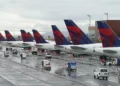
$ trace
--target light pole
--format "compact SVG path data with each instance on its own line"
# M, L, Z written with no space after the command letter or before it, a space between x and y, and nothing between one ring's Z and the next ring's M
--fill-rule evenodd
M108 19L108 13L104 13L107 17L107 21Z
M87 15L89 18L89 28L91 25L91 15Z

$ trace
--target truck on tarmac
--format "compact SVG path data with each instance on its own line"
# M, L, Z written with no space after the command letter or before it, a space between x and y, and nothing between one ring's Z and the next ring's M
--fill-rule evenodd
M31 47L32 55L37 55L37 50L39 50L35 47Z
M26 53L20 53L21 60L22 59L26 59Z
M113 65L120 65L120 58L117 58L113 60Z
M46 60L42 60L42 68L49 71L51 70L51 65L49 60L45 59Z
M9 51L5 51L4 53L4 57L9 57Z
M69 61L66 63L66 67L67 71L76 71L77 70L77 66L75 61Z

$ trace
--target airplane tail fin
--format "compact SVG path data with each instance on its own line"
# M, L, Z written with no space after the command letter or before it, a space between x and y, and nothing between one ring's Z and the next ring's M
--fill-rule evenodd
M120 41L118 37L108 25L105 21L97 21L98 28L100 35L100 36L102 43L103 47L116 47L120 46Z
M8 30L5 30L6 40L9 41L17 41L15 39Z
M52 25L53 34L54 34L55 41L57 45L71 45L71 44L64 36L56 26L57 25Z
M20 30L21 32L21 34L23 42L33 42L33 40L31 36L27 33L26 32L25 30Z
M34 40L35 38L36 43L48 43L41 35L37 30L32 30L34 35Z
M34 41L34 39L30 32L27 32L29 39L29 41Z
M6 41L6 40L2 34L0 32L0 41Z
M70 36L73 43L73 44L77 45L78 44L89 44L93 43L86 35L72 20L64 20L65 23L68 30Z

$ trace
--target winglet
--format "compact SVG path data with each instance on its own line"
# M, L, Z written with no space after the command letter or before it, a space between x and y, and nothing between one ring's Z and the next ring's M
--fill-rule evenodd
M6 40L9 41L17 41L15 39L8 30L5 30Z
M35 38L36 43L49 43L47 42L46 41L40 34L37 30L32 30L34 35L34 40Z
M65 23L68 30L70 36L73 43L74 44L76 45L81 44L89 44L93 43L86 35L72 20L64 20Z
M71 44L64 36L56 26L57 25L52 25L52 28L54 36L55 41L57 45L71 45Z
M100 33L100 37L103 45L103 47L116 47L120 46L120 41L118 37L117 36L113 31L108 25L105 21L97 21L98 29Z

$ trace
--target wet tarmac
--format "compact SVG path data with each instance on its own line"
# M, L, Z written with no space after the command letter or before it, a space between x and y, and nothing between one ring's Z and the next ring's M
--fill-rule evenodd
M27 59L20 60L22 59L18 57L14 57L11 55L9 58L0 57L1 61L0 59L1 65L0 63L0 68L3 67L3 68L1 69L5 71L0 71L0 73L2 72L1 76L5 78L11 82L17 85L23 86L23 85L27 86L31 86L33 82L34 83L33 86L40 86L41 82L43 84L42 86L69 86L90 86L120 86L118 78L118 75L116 74L117 70L117 67L112 67L106 66L109 70L111 72L109 77L108 80L102 80L94 79L93 74L93 70L98 67L104 67L100 65L98 60L97 59L95 60L89 61L87 65L87 63L88 59L78 59L80 58L75 59L73 59L77 61L77 71L75 72L68 72L66 69L65 64L67 60L72 59L72 58L64 57L61 59L58 58L59 56L52 57L54 58L49 61L51 61L51 65L52 67L51 71L47 71L42 69L41 62L44 58L44 56L35 56L27 57ZM19 79L17 80L16 78L12 78L13 77L13 76L18 78L21 77L20 79L21 83L23 83L22 85L19 83ZM30 84L29 82L29 79L33 79ZM11 77L13 80L9 80ZM10 71L9 72L7 71L6 73L6 70L8 70ZM13 70L11 72L9 69ZM29 84L24 85L26 84L25 83L29 83ZM22 74L24 75L19 75ZM26 81L23 80L25 79ZM36 85L34 84L37 83ZM6 69L4 69L5 67ZM27 75L27 79L26 77Z
M16 86L2 77L0 77L0 86Z

